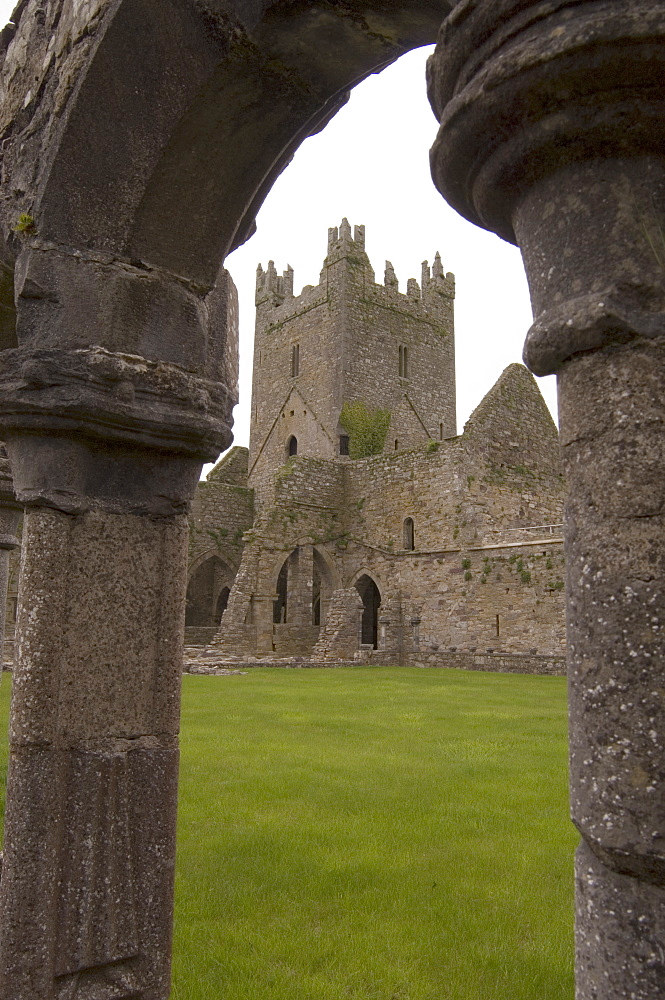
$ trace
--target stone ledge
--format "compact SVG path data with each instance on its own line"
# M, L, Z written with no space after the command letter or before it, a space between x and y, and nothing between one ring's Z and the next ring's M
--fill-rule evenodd
M537 675L564 676L566 672L566 661L564 657L542 655L457 653L431 653L427 654L410 654L404 667L427 668L443 668L489 672L513 673ZM245 670L257 667L304 669L355 667L367 666L367 660L317 660L303 657L227 658L207 656L203 651L200 657L192 658L186 657L183 666L183 673L202 675L213 675L239 669ZM373 660L378 661L380 657L375 653ZM389 653L385 659L392 659ZM384 665L376 661L377 666Z

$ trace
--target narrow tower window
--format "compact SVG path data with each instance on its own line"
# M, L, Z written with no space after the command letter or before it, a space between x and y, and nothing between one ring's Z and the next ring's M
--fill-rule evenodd
M287 455L290 457L296 456L298 447L297 438L293 435L288 438L287 444Z
M297 377L299 374L299 344L293 344L291 351L291 377Z
M400 345L399 350L399 376L405 379L409 377L409 367L408 348L404 345Z
M443 440L444 436L444 425L441 421L440 425L439 423L440 440Z
M415 544L414 521L411 517L407 517L404 521L403 528L403 535L404 549L412 552L415 548Z
M344 434L339 436L339 451L340 455L345 456L349 456L349 436Z

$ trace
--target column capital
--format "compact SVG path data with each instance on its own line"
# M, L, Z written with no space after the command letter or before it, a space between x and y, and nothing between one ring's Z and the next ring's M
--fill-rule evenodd
M632 339L659 336L665 328L665 225L665 7L656 0L629 0L615 5L596 0L531 0L462 0L443 24L437 49L428 66L430 100L441 125L432 152L432 171L436 185L448 202L469 220L520 246L529 282L535 319L525 347L525 361L537 375L555 373L572 355Z

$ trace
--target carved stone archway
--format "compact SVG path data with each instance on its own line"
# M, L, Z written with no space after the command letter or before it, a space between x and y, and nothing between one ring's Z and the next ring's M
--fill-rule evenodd
M585 844L579 855L579 1000L662 997L665 918L662 692L655 665L662 663L663 555L662 399L665 298L661 245L664 213L665 10L656 0L534 0L293 2L241 0L25 0L15 35L4 31L0 123L3 138L1 305L14 296L15 309L1 310L0 432L6 440L18 498L26 507L3 874L0 886L0 992L5 1000L51 1000L77 991L95 1000L116 991L147 1000L165 1000L169 991L180 664L185 586L186 510L202 465L231 442L230 416L236 393L236 297L222 264L226 253L250 234L256 209L302 139L324 125L356 82L409 49L434 40L440 20L449 12L430 74L431 97L442 123L433 163L439 189L464 215L521 245L536 315L526 355L534 371L559 375L564 453L571 488L566 527L571 671L573 808Z

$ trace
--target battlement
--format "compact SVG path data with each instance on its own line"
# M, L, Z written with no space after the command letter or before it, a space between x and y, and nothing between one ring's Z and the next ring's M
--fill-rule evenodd
M358 250L365 250L365 225L355 225L353 231L353 238L351 235L351 227L348 221L345 217L339 227L330 227L328 230L328 255L331 255L338 247L343 246L348 248L350 243L353 242Z
M289 264L281 276L277 274L274 263L271 259L265 272L260 263L257 268L256 278L255 305L268 301L275 305L279 305L287 298L293 298L293 288L294 272Z
M383 284L375 283L375 275L365 249L365 225L355 225L353 229L345 217L339 226L328 228L327 252L318 286L306 285L298 296L294 296L294 271L289 265L282 275L278 275L273 261L269 261L267 270L258 265L256 284L256 304L279 310L274 318L282 323L300 312L302 308L311 308L313 298L317 303L339 279L338 275L352 272L363 281L364 294L377 301L386 295L391 306L415 315L420 310L433 316L445 317L455 296L455 275L450 272L445 273L438 251L430 268L429 261L422 261L420 284L414 277L407 280L405 293L400 292L398 278L391 262L386 259ZM341 272L335 267L345 261L350 266Z

